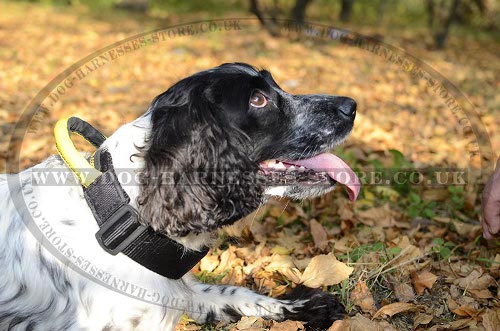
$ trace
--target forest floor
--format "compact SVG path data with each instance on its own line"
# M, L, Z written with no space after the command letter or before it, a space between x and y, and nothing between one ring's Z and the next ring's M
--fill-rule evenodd
M343 43L303 37L273 39L256 25L243 23L241 29L236 25L220 32L176 37L135 50L93 70L57 98L47 98L51 105L36 133L27 133L21 147L20 168L26 168L56 152L51 129L60 117L72 115L84 118L108 134L144 113L150 101L176 81L193 73L227 62L244 62L269 69L282 88L292 93L324 93L351 96L358 102L358 114L351 138L334 152L358 170L366 173L389 170L389 177L399 170L419 171L431 168L464 170L466 183L457 178L446 185L420 185L415 183L366 181L358 201L350 203L343 189L312 201L273 200L238 226L223 230L216 245L194 270L200 280L213 283L242 285L274 298L288 292L300 282L318 286L337 295L347 309L349 317L332 325L331 330L500 330L500 241L487 242L481 237L480 214L480 196L484 178L478 178L478 169L483 168L483 173L491 173L494 159L500 152L500 47L497 34L475 33L463 28L453 29L447 48L439 52L430 48L431 37L424 28L349 26L353 31L379 38L428 64L458 88L471 104L468 115L478 117L477 132L486 132L493 154L486 163L478 154L471 157L471 134L461 120L427 82L411 75L398 64L374 53ZM124 13L97 13L81 7L54 7L25 3L0 2L0 139L0 155L2 162L12 154L11 133L31 99L61 72L87 55L132 35L175 24L208 18L206 14L152 16ZM256 318L244 318L235 324L197 325L185 317L177 330L301 330L301 323L266 321ZM224 17L246 17L250 14L235 11ZM311 277L322 266L319 278Z

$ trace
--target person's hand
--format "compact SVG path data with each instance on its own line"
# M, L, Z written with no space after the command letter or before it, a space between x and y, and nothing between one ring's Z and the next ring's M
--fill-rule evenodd
M495 171L486 184L483 194L483 202L482 207L483 217L482 219L483 235L485 239L489 240L493 239L495 235L499 233L500 229L500 157L497 161Z

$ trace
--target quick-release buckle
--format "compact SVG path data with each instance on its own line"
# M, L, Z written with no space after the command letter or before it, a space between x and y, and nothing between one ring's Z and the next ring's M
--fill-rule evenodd
M120 252L144 232L148 228L139 223L139 215L135 209L127 204L122 206L112 215L111 215L95 234L96 239L102 248L111 255L116 255Z

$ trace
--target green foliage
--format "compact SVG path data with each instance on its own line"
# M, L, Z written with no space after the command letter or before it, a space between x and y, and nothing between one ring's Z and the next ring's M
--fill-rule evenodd
M451 255L451 249L456 245L450 242L445 242L443 238L434 238L432 242L433 244L432 250L435 252L439 253L440 257L445 260L449 259Z
M450 194L450 199L452 203L453 208L459 210L463 209L465 201L464 188L463 186L450 186L449 185L448 190Z
M395 149L389 149L389 151L392 155L393 158L392 163L394 168L410 168L413 166L412 162L406 159L403 153Z
M381 242L377 242L371 245L367 244L366 244L355 247L352 251L340 256L339 258L343 260L345 260L349 262L356 262L364 255L371 252L383 252L385 249L385 245Z
M248 1L242 0L229 0L223 1L212 0L196 1L174 0L150 0L152 8L180 14L184 13L205 12L213 14L222 14L230 10L234 10L247 11Z
M345 254L338 258L347 262L355 263L364 255L370 253L375 252L379 253L379 258L381 263L385 263L391 260L396 257L400 253L402 249L399 247L395 247L387 248L383 242L376 242L372 245L366 244L355 247L352 251Z
M434 210L437 204L435 201L426 202L422 200L420 196L416 193L412 191L408 195L408 199L409 205L406 211L409 218L423 217L430 219L436 216Z
M223 278L228 274L229 270L226 270L220 274L216 274L211 272L203 271L202 270L199 274L195 276L197 279L203 283L216 284L220 283Z

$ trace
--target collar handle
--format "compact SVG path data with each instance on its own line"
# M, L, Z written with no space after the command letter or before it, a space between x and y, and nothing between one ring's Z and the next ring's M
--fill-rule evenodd
M81 136L96 148L99 148L106 139L99 131L86 122L76 117L69 117L58 121L54 129L54 133L57 149L59 154L68 167L75 173L79 181L84 187L88 187L97 178L101 175L101 172L91 165L76 148L71 140L70 133L75 133Z

